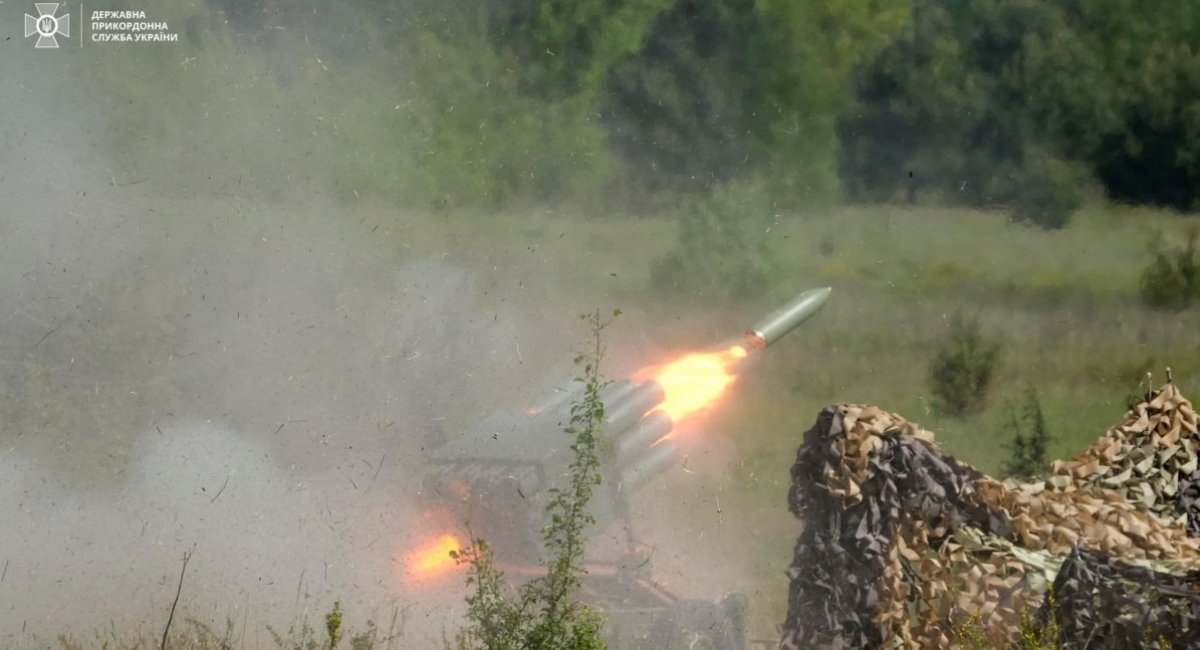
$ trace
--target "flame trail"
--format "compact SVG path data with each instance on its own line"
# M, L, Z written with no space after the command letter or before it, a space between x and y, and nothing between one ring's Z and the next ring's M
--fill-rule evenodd
M407 554L405 563L408 574L415 578L433 578L449 572L459 564L450 556L451 552L460 550L465 547L455 535L446 533L439 536Z
M739 367L748 354L746 348L740 345L733 345L727 349L714 352L689 354L675 361L643 370L638 373L639 379L656 381L663 389L665 400L655 408L670 416L673 422L678 423L699 412L712 406L737 379Z

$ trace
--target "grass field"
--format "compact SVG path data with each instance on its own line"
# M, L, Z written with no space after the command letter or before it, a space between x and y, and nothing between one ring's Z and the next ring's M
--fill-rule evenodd
M731 303L714 298L720 290L664 296L649 283L651 265L674 247L674 224L660 218L534 210L496 214L406 213L365 202L339 209L188 202L157 208L150 221L171 244L159 251L161 271L205 236L229 240L222 254L255 258L258 244L287 247L336 238L379 263L364 266L355 289L386 291L388 265L434 257L471 271L478 279L472 300L486 306L490 289L499 285L515 308L548 315L519 369L492 359L479 359L479 366L494 365L491 376L513 373L526 382L555 379L545 370L570 357L571 317L587 309L619 307L628 312L608 336L611 350L685 351L738 334L756 315L799 290L830 284L836 291L821 315L776 346L707 420L701 437L686 442L695 473L672 472L646 498L653 511L669 506L673 540L704 540L662 553L665 570L683 574L691 562L725 562L725 549L737 548L735 577L717 587L750 596L753 635L770 638L786 607L784 574L799 527L786 510L787 472L803 433L824 405L842 402L870 402L899 413L933 431L947 451L993 474L1008 456L1007 407L1030 385L1038 390L1052 435L1051 455L1061 458L1079 451L1122 415L1126 398L1142 388L1147 370L1160 382L1168 364L1186 396L1200 380L1200 330L1195 325L1197 311L1155 312L1139 304L1136 287L1155 238L1178 238L1196 218L1143 209L1092 206L1063 231L1049 233L1012 223L1000 212L878 206L833 208L808 214L780 216L770 233L780 261L764 296ZM1002 342L1000 365L987 408L977 417L959 420L932 409L927 366L955 311L979 318L985 332ZM471 424L483 410L512 403L517 393L479 384L464 393L474 396L471 406L445 414L450 432ZM200 214L239 214L238 224L223 222L216 236ZM338 299L338 309L356 309L354 294ZM310 233L292 241L276 232L296 229ZM119 633L108 638L110 648L126 645ZM173 224L158 217L164 213L184 215Z
M829 284L836 292L820 317L780 344L712 419L710 433L737 451L730 479L676 484L679 489L701 490L687 500L696 521L708 521L714 500L723 501L732 544L746 534L754 578L734 587L752 594L755 630L767 634L783 614L786 563L798 528L784 509L789 467L802 434L822 406L839 402L868 402L895 411L935 432L946 450L992 474L998 473L1009 452L1008 413L1028 386L1037 389L1052 436L1051 456L1064 458L1080 451L1123 415L1127 398L1143 389L1147 371L1160 383L1168 365L1186 395L1194 391L1200 368L1200 337L1195 310L1160 312L1143 307L1137 296L1140 274L1150 260L1153 241L1178 239L1195 218L1150 210L1096 206L1085 211L1065 230L1049 233L1010 222L1003 213L874 206L836 208L820 213L780 218L775 238L782 264L767 297L736 305L708 305L704 295L652 296L644 281L650 265L672 241L670 225L657 220L594 218L563 225L549 215L486 219L492 243L514 239L544 255L546 291L553 294L552 282L576 286L576 296L591 296L646 310L653 337L665 344L702 344L739 330L741 315L754 314L793 291ZM1002 343L1000 366L985 412L968 420L946 416L931 407L927 367L954 311L979 318L985 332ZM443 222L447 238L469 242L478 220ZM690 533L701 537L705 526L697 524ZM621 270L616 279L606 269Z
M378 66L322 60L304 29L276 30L260 55L229 28L190 22L198 4L168 2L152 18L210 35L185 39L169 57L150 49L109 49L103 59L85 57L20 61L8 108L20 108L63 142L27 138L40 157L19 164L47 178L71 178L72 200L59 203L22 187L9 211L30 243L6 248L17 304L7 319L4 362L20 380L0 385L1 446L36 459L36 478L63 479L67 495L123 488L159 422L176 413L228 426L231 438L263 441L267 465L301 463L312 474L337 464L322 452L327 432L386 453L397 485L426 469L416 421L439 420L437 435L459 433L493 409L511 407L562 380L581 334L574 317L595 308L626 312L607 333L610 376L736 336L757 316L802 290L828 284L835 292L822 313L774 347L682 444L689 459L647 490L639 523L658 541L654 569L677 584L702 583L705 597L736 590L749 596L753 635L772 638L786 606L786 569L800 525L786 510L789 469L802 436L823 406L843 402L873 403L922 424L952 454L994 475L1007 458L1009 408L1032 386L1041 398L1056 458L1074 455L1121 417L1127 400L1170 367L1185 396L1200 393L1200 306L1176 312L1151 311L1138 300L1138 285L1154 242L1179 240L1200 216L1090 203L1061 231L1047 232L1010 221L1006 212L918 206L834 206L778 215L766 234L774 260L761 295L729 298L727 285L670 293L650 281L655 263L676 249L677 224L662 215L537 206L413 212L395 204L487 204L488 183L539 158L539 175L604 138L596 123L531 125L542 113L522 114L524 104L488 105L470 52L416 43L438 63L424 71L404 57L374 57ZM966 420L938 413L931 398L928 367L957 312L973 318L1002 346L986 409ZM156 647L178 569L168 565L124 620L78 640L82 647ZM225 648L281 622L267 604L227 629L219 608L188 612L187 590L176 623L181 648ZM324 592L309 604L314 635L285 635L284 647L318 645L333 597L347 604L347 642L361 627L371 595ZM378 23L342 11L348 36ZM8 570L0 601L12 595L19 565ZM217 606L252 601L218 591ZM182 503L167 509L185 519L199 512ZM377 647L412 647L383 633ZM345 504L359 497L339 475ZM36 586L55 597L60 587L43 578ZM82 539L79 558L92 558L91 539ZM55 636L39 629L34 648ZM339 536L356 511L337 521ZM212 505L232 508L232 493Z

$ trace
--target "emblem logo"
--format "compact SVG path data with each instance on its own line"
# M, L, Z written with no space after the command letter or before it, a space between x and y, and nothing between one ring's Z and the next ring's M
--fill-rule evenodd
M57 35L69 37L70 13L59 16L55 15L60 3L34 3L39 14L37 18L25 13L25 38L37 35L36 48L58 48Z

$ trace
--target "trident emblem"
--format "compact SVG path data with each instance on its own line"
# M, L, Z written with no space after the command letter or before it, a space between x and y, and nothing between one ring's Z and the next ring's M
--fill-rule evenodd
M55 16L59 3L34 3L39 14L37 18L25 13L25 38L36 34L38 38L34 48L58 48L57 35L69 37L70 33L69 29L70 17L69 13L59 17Z

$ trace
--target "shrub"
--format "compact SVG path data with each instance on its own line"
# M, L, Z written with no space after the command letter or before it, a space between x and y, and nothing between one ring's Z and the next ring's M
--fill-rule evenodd
M930 365L929 377L935 406L943 413L961 417L981 411L984 406L1000 353L1000 343L986 337L982 332L978 321L966 319L957 312L951 320L948 337L943 345L935 354Z
M543 542L550 555L546 574L524 585L515 593L508 587L503 573L496 567L494 555L484 539L474 539L470 548L450 553L455 559L470 565L467 582L472 592L466 597L468 626L457 638L457 647L462 650L603 650L604 644L600 637L601 617L577 599L581 583L586 529L596 522L587 508L594 488L600 485L598 445L600 429L605 418L599 367L603 354L601 331L609 324L597 312L587 317L591 333L588 350L575 359L584 368L579 380L584 386L583 395L572 405L570 423L563 431L573 437L574 458L567 472L568 486L551 490L551 501L547 508L550 523L543 529Z
M1188 232L1186 243L1182 249L1170 250L1159 241L1154 247L1154 259L1142 273L1140 285L1140 297L1145 304L1156 309L1181 309L1187 307L1193 299L1200 298L1200 262L1197 258L1197 232L1193 229Z
M1034 224L1045 230L1057 230L1067 226L1072 215L1082 205L1081 179L1075 168L1063 160L1043 155L1035 155L1026 160L1025 166L1020 175L1020 181L1014 189L1014 219Z
M1041 473L1048 463L1048 446L1052 438L1048 431L1040 402L1035 389L1029 386L1024 396L1024 401L1019 410L1010 404L1008 428L1012 440L1008 445L1011 455L1004 468L1005 475L1028 478Z
M335 602L334 607L326 616L326 628L328 636L328 649L333 650L339 645L343 633L342 624L343 613L341 609L340 602Z
M656 262L651 272L651 281L654 288L665 293L682 292L700 292L726 298L741 298L759 296L766 292L774 257L769 245L769 232L776 220L775 206L762 188L756 185L719 187L708 199L695 199L687 202L678 217L679 228L677 244L672 252Z

